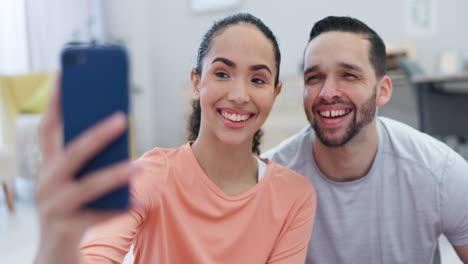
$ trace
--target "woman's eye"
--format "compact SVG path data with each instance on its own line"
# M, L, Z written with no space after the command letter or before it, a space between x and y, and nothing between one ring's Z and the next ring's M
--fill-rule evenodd
M266 82L263 80L258 78L254 78L251 80L253 83L259 84L263 84Z
M229 78L229 75L227 73L223 72L216 72L215 75L220 78Z

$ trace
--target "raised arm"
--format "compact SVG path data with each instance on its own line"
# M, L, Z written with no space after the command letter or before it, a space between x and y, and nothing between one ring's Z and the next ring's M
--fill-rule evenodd
M79 244L85 231L92 226L110 219L120 214L113 212L100 212L84 210L82 206L112 190L127 183L132 175L137 173L140 169L129 162L121 163L93 173L90 177L85 177L78 181L74 181L74 176L88 160L121 134L126 126L126 119L123 114L118 114L100 123L84 133L68 145L66 150L63 146L61 112L59 100L59 89L56 87L50 100L41 128L41 143L42 159L39 174L36 195L40 226L40 242L36 262L49 264L60 263L77 263L79 256Z
M88 230L81 244L80 251L80 263L92 264L95 263L122 263L137 235L139 229L145 219L146 211L144 206L142 205L136 207L127 213L95 226L94 226Z

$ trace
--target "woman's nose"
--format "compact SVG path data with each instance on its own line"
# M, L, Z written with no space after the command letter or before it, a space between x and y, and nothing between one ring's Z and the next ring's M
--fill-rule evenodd
M245 83L238 81L233 86L230 90L228 94L228 100L232 101L237 104L244 104L248 102L250 98L247 85Z

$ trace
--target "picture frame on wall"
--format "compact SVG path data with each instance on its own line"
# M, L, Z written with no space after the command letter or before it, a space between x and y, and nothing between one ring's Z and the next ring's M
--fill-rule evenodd
M438 0L405 0L405 11L406 29L407 33L413 36L434 36L436 33L437 24L437 20Z
M242 0L189 0L190 2L190 8L192 12L196 14L208 12L225 11L233 10L240 7L241 5Z

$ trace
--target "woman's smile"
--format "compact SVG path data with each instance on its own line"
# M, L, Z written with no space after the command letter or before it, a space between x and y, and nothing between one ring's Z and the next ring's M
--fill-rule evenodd
M255 115L255 113L243 110L230 108L218 108L217 110L219 115L223 121L225 125L229 127L230 128L241 128L245 126Z

